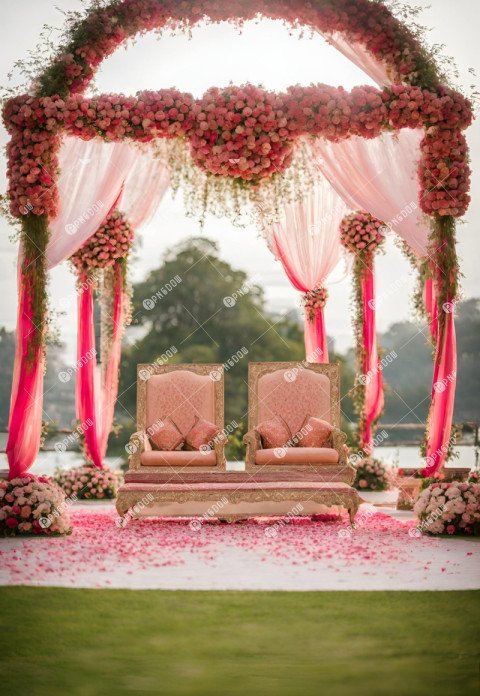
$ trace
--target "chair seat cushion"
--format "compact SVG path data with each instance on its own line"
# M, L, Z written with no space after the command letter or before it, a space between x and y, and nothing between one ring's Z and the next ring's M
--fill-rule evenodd
M203 451L199 451L146 451L141 454L140 462L142 466L199 466L216 466L216 452L212 450Z
M255 452L255 463L261 465L287 465L291 464L300 465L309 465L338 463L339 459L338 453L335 449L329 448L305 447L284 447L286 448L264 449L260 449Z

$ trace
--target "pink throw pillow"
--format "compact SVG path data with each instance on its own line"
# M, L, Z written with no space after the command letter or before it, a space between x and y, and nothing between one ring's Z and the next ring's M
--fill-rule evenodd
M326 421L312 416L307 415L302 425L301 429L298 434L297 432L296 439L298 438L297 447L325 447L333 429L332 425Z
M161 451L167 451L180 450L184 443L184 437L174 422L169 418L167 418L158 429L155 424L147 430L151 444L154 448Z
M220 430L216 425L198 416L197 419L187 435L185 440L185 444L188 449L197 450L203 449L205 446L209 446L209 450L213 448L213 440Z
M264 421L255 427L255 431L260 435L263 449L273 449L281 447L285 447L291 437L290 431L286 423L280 417L276 416L274 418Z

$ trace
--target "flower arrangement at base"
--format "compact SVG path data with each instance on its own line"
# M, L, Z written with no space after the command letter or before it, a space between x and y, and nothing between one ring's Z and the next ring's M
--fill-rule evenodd
M319 287L306 293L303 297L303 305L307 313L308 320L312 322L314 321L318 311L325 307L328 297L328 293L327 289L323 287Z
M374 458L364 458L356 468L356 475L354 487L360 490L369 491L381 491L388 490L391 486L391 471L385 466L381 460Z
M7 535L52 535L69 534L72 530L69 516L67 512L68 503L62 490L52 478L41 476L37 477L26 476L15 478L9 481L0 481L0 534Z
M63 490L68 497L75 496L80 500L107 500L115 498L119 487L123 481L123 476L121 472L107 468L101 469L88 465L84 465L80 467L69 469L57 469L55 473L55 481Z
M414 511L420 522L419 526L422 531L428 534L469 535L476 535L480 533L480 483L448 482L446 483L433 483L421 492L414 506Z

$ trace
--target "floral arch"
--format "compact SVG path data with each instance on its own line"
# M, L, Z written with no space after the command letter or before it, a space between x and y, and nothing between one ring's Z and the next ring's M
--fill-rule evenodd
M79 418L93 414L95 425L85 434L89 457L101 467L115 404L121 332L125 318L124 263L132 233L152 213L175 174L175 167L143 153L133 154L127 143L153 144L161 149L181 143L192 165L205 173L205 181L227 181L239 196L246 192L257 205L272 182L285 182L302 147L318 176L303 201L294 196L285 204L277 204L278 219L266 221L264 235L295 287L305 294L307 353L320 361L327 361L323 310L327 298L324 283L343 246L355 255L356 297L359 309L355 324L359 370L358 391L363 447L371 447L373 425L382 410L383 392L375 336L373 253L382 240L385 227L393 227L421 275L435 350L432 401L426 439L426 472L436 471L446 458L452 423L456 361L453 307L456 298L458 269L455 251L455 218L464 214L469 202L468 151L463 131L473 119L469 101L446 84L422 42L381 3L370 0L317 0L313 2L270 0L191 1L155 0L119 0L94 3L87 14L73 22L55 59L39 74L29 93L11 98L4 107L4 121L11 136L8 151L10 213L22 223L17 341L7 452L12 476L28 471L34 460L40 443L45 334L47 319L46 281L49 268L72 255L80 277L78 356L93 346L93 287L100 282L110 322L106 340L108 358L102 373L104 403L100 409L96 404L93 365L77 373L77 406ZM123 95L84 96L99 64L126 40L144 32L169 28L185 30L202 20L241 23L258 16L283 20L289 25L317 31L375 80L379 87L334 88L327 85L296 86L277 94L252 85L210 89L200 100L174 89L142 92L131 98ZM367 199L351 181L375 166L390 168L392 160L398 163L397 177L403 178L403 189L411 193L412 167L417 168L414 194L415 212L407 222L397 220L404 201L385 189L370 189ZM95 182L88 188L85 167L72 166L86 150L95 159ZM305 230L313 225L320 231L316 241L305 244ZM71 217L73 201L82 201L81 224ZM100 190L104 206L94 209ZM107 155L101 146L110 143Z

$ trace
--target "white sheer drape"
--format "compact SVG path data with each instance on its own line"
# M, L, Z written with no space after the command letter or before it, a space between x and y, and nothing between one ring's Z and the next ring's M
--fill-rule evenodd
M361 43L348 42L340 32L334 32L330 34L322 33L327 42L344 55L348 59L364 72L375 82L380 86L386 85L390 82L385 65L374 58L370 52Z
M296 280L296 286L301 286L302 291L306 292L323 285L340 260L341 254L338 229L341 221L348 211L348 207L326 179L321 179L304 199L286 204L283 209L281 219L266 229L265 234L269 248L286 265L285 269L291 281L293 276Z
M136 161L126 178L122 194L117 206L126 216L135 231L146 224L153 216L158 208L169 185L170 181L169 173L166 161L168 144L164 141L157 145L155 152L148 148L139 152L137 147L135 151Z
M368 140L355 136L338 143L332 143L320 138L308 142L312 157L322 173L350 208L366 210L389 225L413 250L419 256L426 256L427 250L429 228L418 202L417 164L419 155L419 144L423 131L405 129L397 134L386 133L374 139Z
M130 143L105 143L100 140L85 141L74 137L65 137L59 156L60 172L58 183L60 204L58 216L50 222L50 238L46 253L49 269L69 257L97 230L114 206L120 208L127 216L135 230L151 218L161 201L170 181L164 160L154 156L153 150L140 150Z
M326 179L321 179L310 193L301 201L295 201L285 205L280 220L264 230L267 243L271 251L280 261L290 281L295 289L307 295L324 286L329 276L337 265L341 256L338 228L342 219L347 211L347 206ZM328 362L328 350L323 308L319 308L314 312L305 311L305 324L304 333L307 361L321 363Z

